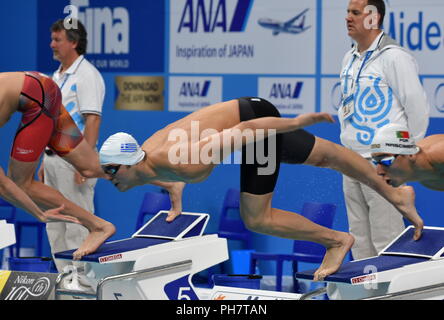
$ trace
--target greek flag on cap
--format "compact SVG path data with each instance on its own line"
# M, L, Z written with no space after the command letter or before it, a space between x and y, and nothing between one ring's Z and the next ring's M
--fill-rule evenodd
M103 165L109 164L113 164L134 165L144 159L145 153L140 147L135 139L130 135L123 132L119 132L115 134L110 136L103 144L99 152L100 158L100 163Z

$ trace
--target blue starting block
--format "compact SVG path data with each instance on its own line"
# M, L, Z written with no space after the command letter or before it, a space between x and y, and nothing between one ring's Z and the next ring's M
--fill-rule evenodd
M393 242L380 252L378 256L344 263L337 272L323 279L327 284L327 292L331 299L357 299L391 295L401 292L405 292L436 285L444 284L444 236L444 228L430 227L425 227L421 238L417 241L413 240L414 229L412 225L404 230ZM296 278L313 280L315 269L296 273ZM444 290L437 295L444 298Z
M105 243L97 249L94 253L85 256L79 261L105 263L118 259L121 261L126 261L126 256L133 260L134 254L138 254L137 250L143 250L149 247L167 243L173 241L195 237L202 236L209 219L209 214L183 213L171 222L166 222L168 212L162 211L157 214L143 226L133 234L131 238ZM54 254L55 258L73 260L73 253L77 250L70 250Z
M184 212L172 222L166 222L168 211L160 211L130 238L111 242L106 242L93 253L85 256L80 261L87 262L87 267L94 278L89 280L98 284L96 293L81 293L68 290L58 290L59 294L87 296L93 296L99 299L155 299L176 299L180 298L199 299L190 280L194 274L228 259L228 253L226 239L220 238L216 235L202 235L209 220L209 214ZM55 254L55 258L72 260L75 249Z

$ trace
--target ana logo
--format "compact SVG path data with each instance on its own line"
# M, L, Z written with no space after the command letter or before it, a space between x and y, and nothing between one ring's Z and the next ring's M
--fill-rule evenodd
M210 88L211 84L211 80L205 80L207 81L199 82L187 81L183 82L180 88L179 96L186 97L206 97Z
M240 32L244 31L248 20L248 16L253 0L238 0L233 13L227 9L227 2L232 3L226 0L186 0L182 13L179 25L177 32L180 33L185 30L193 33L196 32L213 32L217 30L224 32Z
M303 81L299 81L295 83L283 82L273 83L271 87L269 98L280 99L298 99L300 96L302 89L303 85Z
M130 20L128 10L123 7L118 7L112 8L108 7L96 8L89 8L89 0L71 0L71 6L67 6L71 14L66 18L78 18L84 25L88 34L88 45L87 52L91 54L129 54L129 48Z
M434 104L436 108L439 112L444 113L444 83L442 83L438 85L435 91L434 98Z

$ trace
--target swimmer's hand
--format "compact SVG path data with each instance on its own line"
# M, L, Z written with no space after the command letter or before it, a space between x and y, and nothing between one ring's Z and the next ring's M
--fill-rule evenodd
M76 185L80 185L84 184L87 180L86 178L81 175L78 171L75 171L74 176L74 181Z
M419 240L422 234L422 232L424 225L423 221L421 220L420 222L414 225L415 229L414 235L413 238L415 241Z
M300 128L303 128L317 123L324 122L334 123L335 121L332 115L328 113L324 112L321 112L317 113L305 113L300 115L293 119L297 122L297 126Z
M416 198L415 192L412 186L403 186L396 188L398 193L400 197L400 201L394 204L396 207L407 220L411 222L415 229L413 239L416 241L420 239L424 227L424 223L422 219L416 209L415 204L415 196Z
M73 223L80 224L80 222L77 218L63 214L60 212L65 209L65 206L62 204L60 207L52 209L46 210L48 211L43 212L43 218L39 220L42 220L40 221L46 223L55 222L68 222Z
M168 213L168 215L166 219L167 222L172 222L175 218L181 214L181 211L174 210L170 210Z

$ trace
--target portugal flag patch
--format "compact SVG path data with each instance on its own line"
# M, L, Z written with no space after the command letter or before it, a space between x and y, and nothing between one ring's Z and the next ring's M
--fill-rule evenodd
M397 131L396 134L397 138L402 139L402 138L407 139L409 139L410 138L409 133L408 131Z

